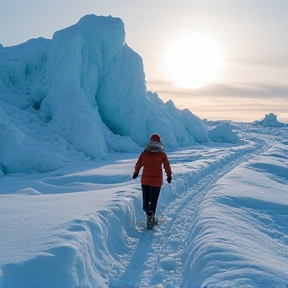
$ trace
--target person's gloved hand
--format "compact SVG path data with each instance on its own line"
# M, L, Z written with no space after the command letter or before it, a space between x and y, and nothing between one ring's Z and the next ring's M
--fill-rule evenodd
M170 176L167 177L167 182L170 184L172 180L172 177Z
M134 179L136 179L137 178L139 173L134 173L132 177Z

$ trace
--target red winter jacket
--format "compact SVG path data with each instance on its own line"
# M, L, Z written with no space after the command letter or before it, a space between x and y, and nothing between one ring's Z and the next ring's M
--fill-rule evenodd
M141 184L143 184L157 187L161 187L163 183L163 178L162 163L165 171L167 175L168 176L172 177L172 173L169 161L168 160L166 153L162 151L156 152L149 152L148 150L144 150L141 154L135 166L135 170L134 174L139 173L141 167L144 167L141 179Z

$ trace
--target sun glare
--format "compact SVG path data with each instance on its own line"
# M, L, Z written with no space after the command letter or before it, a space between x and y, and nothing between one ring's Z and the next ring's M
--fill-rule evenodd
M219 76L223 65L223 61L222 52L218 44L211 39L205 36L199 35L187 35L175 41L168 51L165 63L166 69L170 78L177 86L188 89L196 89L208 83L215 82Z

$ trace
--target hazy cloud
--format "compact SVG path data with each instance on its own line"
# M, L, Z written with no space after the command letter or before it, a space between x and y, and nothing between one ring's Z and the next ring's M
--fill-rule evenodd
M263 84L247 85L243 85L213 84L208 85L200 89L195 90L191 90L183 89L177 87L169 82L161 81L154 81L147 83L148 89L151 87L153 91L156 91L160 96L162 95L166 98L167 96L174 97L196 97L203 96L227 98L235 97L239 98L248 99L274 99L284 100L288 101L288 85L269 85Z

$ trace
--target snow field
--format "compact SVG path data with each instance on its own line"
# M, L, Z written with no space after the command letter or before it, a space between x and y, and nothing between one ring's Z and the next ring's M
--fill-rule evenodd
M86 162L71 164L52 172L24 176L12 175L1 178L2 195L0 204L1 222L1 258L0 269L3 273L1 279L3 287L36 287L206 287L282 287L287 281L286 265L288 261L286 252L288 236L286 223L288 202L282 197L287 191L287 144L284 136L287 131L283 127L282 134L270 135L265 131L256 138L254 130L236 144L215 144L193 147L168 153L173 172L172 184L163 184L157 212L160 224L154 231L146 231L141 204L141 193L139 180L130 180L138 154L111 154L109 159L98 162Z

